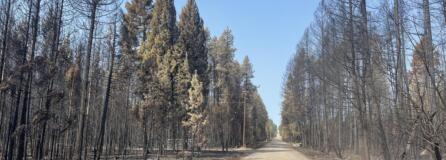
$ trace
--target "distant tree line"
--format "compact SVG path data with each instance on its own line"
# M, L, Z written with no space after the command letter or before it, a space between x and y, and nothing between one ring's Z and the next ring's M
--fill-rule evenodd
M224 151L245 145L254 146L275 136L276 127L268 118L266 110L256 86L252 82L254 71L247 56L241 65L235 59L234 38L230 30L226 29L220 37L211 38L194 0L188 0L177 21L177 16L173 0L132 0L125 3L125 9L121 9L121 1L115 0L1 0L0 27L0 159L10 160L35 159L89 159L138 157L146 159L150 156L162 157L167 154L183 151L197 151L216 148Z
M290 142L301 142L303 146L327 153L335 153L341 159L350 154L358 154L362 160L375 159L414 159L429 158L439 160L445 157L446 149L446 40L446 1L424 0L420 1L386 0L373 1L359 0L321 0L315 15L315 20L306 31L298 45L296 54L290 61L284 81L282 109L282 121L280 132L283 138Z

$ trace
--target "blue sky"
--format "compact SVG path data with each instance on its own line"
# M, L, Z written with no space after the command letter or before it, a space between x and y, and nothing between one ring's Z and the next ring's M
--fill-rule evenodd
M318 4L318 0L218 0L196 0L200 10L200 13L206 25L214 36L220 35L227 26L231 29L235 37L235 45L237 49L236 58L241 62L245 55L248 55L254 67L255 73L254 83L260 87L259 90L268 111L269 116L278 126L280 122L282 79L288 62L290 58L295 52L295 46L303 34L305 28L309 26L313 18L313 14ZM181 13L181 9L188 0L176 0L175 2L178 14Z

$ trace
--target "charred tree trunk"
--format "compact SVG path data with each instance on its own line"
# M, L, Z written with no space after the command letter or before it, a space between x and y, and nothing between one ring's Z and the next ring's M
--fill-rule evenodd
M28 62L30 66L30 67L27 74L27 80L25 84L24 96L24 100L22 106L22 115L20 123L21 125L25 125L27 116L26 114L31 104L32 87L33 75L34 58L36 51L36 46L39 27L40 13L40 6L41 0L37 0L35 5L35 13L32 26L32 39L31 50L30 59ZM22 146L19 146L19 153L21 153L26 152L26 148ZM24 134L26 133L22 133L21 137L20 136L19 142L24 144L25 138L21 139L25 136ZM36 159L40 159L44 156L42 155L36 154ZM18 154L22 156L24 155L22 154Z
M145 111L144 110L142 122L143 132L143 158L146 159L147 159L148 145L148 138L147 134L148 136L147 125L147 115Z
M443 5L442 3L443 9L443 14L445 26L446 24L446 0L443 0Z
M84 132L86 117L86 113L87 107L89 104L90 80L89 82L90 67L91 55L92 51L94 34L96 22L96 14L99 3L98 0L93 0L91 6L90 10L89 35L88 40L85 66L85 70L83 73L83 80L84 82L83 87L82 100L80 110L79 120L78 125L78 129L76 139L76 143L77 159L81 160L82 158Z
M56 12L57 18L54 23L53 21L54 26L52 26L53 32L52 42L51 53L50 57L52 58L52 63L56 66L57 66L58 54L58 49L60 38L61 27L63 8L63 3L64 1L62 0L60 5L57 1L55 5L56 7ZM38 138L37 145L36 150L37 148L37 159L42 159L44 156L44 148L47 126L48 122L48 118L45 118L41 128L41 132L39 137ZM52 101L53 93L54 82L54 78L52 77L51 77L47 85L44 113L49 113ZM51 72L51 66L48 71Z
M368 98L368 94L365 87L369 84L370 78L372 73L370 68L371 58L370 50L369 46L368 23L368 16L367 9L366 4L367 6L366 0L360 0L361 23L361 31L363 40L362 41L362 55L361 57L363 61L362 64L363 65L362 70L362 76L359 76L362 78L361 82L361 89L360 98L362 102L362 105L358 106L360 109L360 119L362 127L361 130L361 136L359 140L363 142L363 146L362 152L364 152L362 156L363 159L368 160L370 159L369 137L370 138L369 132L369 128L367 112L367 106L370 112L371 108L367 100Z
M115 55L115 51L116 31L116 22L114 22L111 44L110 43L110 48L111 56L109 72L107 82L106 90L101 117L99 135L97 142L97 147L96 147L98 154L97 152L97 157L93 158L96 160L100 160L100 157L102 152L104 137L105 128L107 117L109 102L110 95L111 91L111 87L113 72L114 61Z
M9 24L11 16L11 10L12 0L7 0L6 8L5 13L4 27L2 33L3 34L2 41L1 51L0 70L0 84L3 84L4 77L4 73L6 62L7 43L9 36L8 37L9 29ZM15 130L15 124L14 124L10 122L8 128L6 140L6 145L4 149L2 150L7 150L7 152L4 151L4 155L6 160L10 159L13 157L9 157L12 153L12 148L10 148L10 144L13 143L11 137L12 131ZM3 123L3 120L5 116L6 116L4 112L6 107L6 98L5 93L4 91L0 91L0 106L2 113L0 113L1 115L1 121L0 123ZM3 124L0 128L1 132L3 128Z
M6 5L5 16L3 32L2 43L1 53L0 68L0 84L3 82L4 78L4 69L6 60L7 44L9 36L9 24L11 16L11 10L12 0L7 0ZM3 102L3 99L2 100Z
M387 137L383 123L382 117L381 102L381 101L377 99L379 99L378 95L374 95L375 102L377 107L377 113L378 127L379 133L378 131L379 136L381 139L381 147L384 159L385 160L390 160L392 159L391 156L387 140ZM377 92L376 90L373 92Z

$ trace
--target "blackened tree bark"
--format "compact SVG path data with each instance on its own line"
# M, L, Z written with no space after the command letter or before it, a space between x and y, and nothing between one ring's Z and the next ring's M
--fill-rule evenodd
M112 29L111 38L109 46L109 50L111 55L109 72L108 75L106 90L101 116L100 125L99 136L97 142L97 147L96 147L98 154L97 152L97 157L93 158L96 160L100 160L101 153L102 153L104 137L105 128L107 117L108 110L109 106L109 101L111 90L112 79L113 73L114 60L115 56L116 26L116 21L115 19L114 25Z

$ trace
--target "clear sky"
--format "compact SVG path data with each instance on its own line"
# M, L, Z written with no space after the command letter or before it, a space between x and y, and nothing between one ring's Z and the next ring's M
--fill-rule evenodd
M200 10L200 13L206 25L214 36L220 35L226 27L230 27L235 37L236 57L241 63L245 55L248 55L254 67L255 73L254 83L259 86L260 94L267 108L269 116L278 126L280 123L282 80L287 64L290 58L295 52L295 48L304 31L310 24L313 18L313 14L318 4L318 0L196 0ZM181 13L181 9L188 0L176 0L177 15Z

